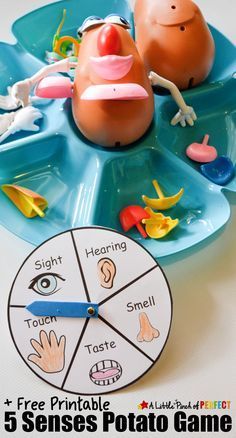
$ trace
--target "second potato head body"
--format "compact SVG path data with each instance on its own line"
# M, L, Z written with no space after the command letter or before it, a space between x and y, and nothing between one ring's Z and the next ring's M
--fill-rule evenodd
M201 12L197 5L190 0L136 0L134 13L137 47L148 71L152 70L176 84L178 88L182 90L190 88L202 82L208 75L213 65L215 50L214 40Z

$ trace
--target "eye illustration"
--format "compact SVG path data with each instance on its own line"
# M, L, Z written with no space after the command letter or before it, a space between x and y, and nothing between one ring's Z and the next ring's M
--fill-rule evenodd
M61 281L65 281L65 279L58 274L54 273L42 273L32 279L29 288L41 295L45 295L46 296L51 295L57 292L61 289L60 284Z
M104 23L104 21L101 17L95 16L91 16L87 18L86 18L80 27L78 28L77 33L80 38L82 38L84 32L89 30L95 27Z
M105 22L107 23L111 23L120 25L125 28L128 29L132 28L131 27L128 21L123 17L119 15L115 14L110 14L105 18Z

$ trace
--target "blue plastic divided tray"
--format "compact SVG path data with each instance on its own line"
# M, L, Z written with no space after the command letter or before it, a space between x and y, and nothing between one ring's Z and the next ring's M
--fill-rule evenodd
M193 142L200 142L206 133L210 134L210 143L217 148L219 155L227 155L236 163L236 81L232 75L236 70L236 48L218 31L211 29L216 43L216 58L214 67L207 81L197 88L183 92L186 102L195 108L198 118L194 127L173 127L168 123L177 110L170 96L155 95L156 112L154 122L146 135L136 143L127 148L111 150L99 147L86 140L75 127L71 113L71 101L58 100L41 107L44 117L40 124L40 133L17 133L0 146L0 184L14 183L36 191L48 199L49 205L45 218L26 219L2 192L0 196L0 223L18 236L36 245L53 235L70 228L95 224L121 230L118 214L123 207L133 204L143 205L141 195L155 197L151 179L157 179L166 195L172 195L184 187L185 193L178 205L167 212L174 218L179 218L180 225L162 240L143 239L134 228L128 234L139 241L156 257L166 256L186 249L209 237L228 221L231 208L222 191L222 187L213 184L200 174L198 165L190 161L185 154L186 147ZM126 0L100 0L96 2L92 0L63 0L39 9L17 20L13 26L13 32L17 39L17 45L0 44L0 65L1 79L0 94L6 94L7 86L32 74L43 66L46 50L51 50L52 39L62 15L63 8L67 8L67 17L62 33L73 36L83 19L90 15L106 16L114 11L132 21L132 14ZM224 188L236 193L236 177Z

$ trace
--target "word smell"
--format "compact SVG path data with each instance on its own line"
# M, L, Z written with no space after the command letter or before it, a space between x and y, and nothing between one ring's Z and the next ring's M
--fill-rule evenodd
M151 307L156 305L155 301L154 296L149 296L146 300L139 302L134 302L136 303L130 302L128 303L126 307L127 307L127 312L130 312L138 310L139 311L145 308Z

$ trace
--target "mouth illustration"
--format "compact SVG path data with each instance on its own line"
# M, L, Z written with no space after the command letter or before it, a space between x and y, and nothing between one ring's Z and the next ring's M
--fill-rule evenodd
M97 385L103 386L107 386L110 385L114 383L121 377L122 373L122 369L120 365L117 361L111 360L104 360L95 364L91 369L89 373L89 378L90 376L91 381Z
M133 64L133 55L124 56L110 55L105 56L97 57L90 57L90 63L95 73L103 79L108 80L118 80L124 77L130 70Z

